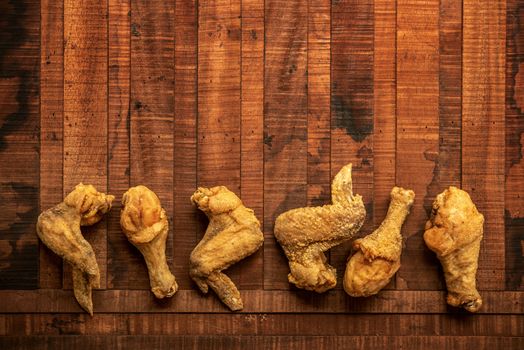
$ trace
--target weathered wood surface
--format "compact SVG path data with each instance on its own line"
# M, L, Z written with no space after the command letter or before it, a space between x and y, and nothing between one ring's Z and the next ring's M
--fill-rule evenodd
M206 347L213 348L331 348L351 343L360 348L395 347L524 348L524 3L519 0L494 1L424 0L395 1L379 0L237 0L233 1L159 0L22 0L0 1L0 275L0 347L21 349L45 346L52 348ZM397 184L415 189L417 199L403 230L405 240L402 267L386 291L371 299L351 299L341 289L341 276L351 245L349 241L326 254L339 273L339 286L321 296L298 290L287 282L288 263L273 235L274 220L278 214L295 207L329 203L331 178L347 162L354 163L354 191L364 196L368 215L360 235L367 234L380 224L387 210L390 189ZM255 211L265 234L264 248L227 272L242 291L245 310L232 315L213 295L201 296L188 276L188 258L208 222L188 201L196 186L228 185ZM485 304L477 316L446 307L442 268L423 242L422 233L434 197L451 184L467 189L487 221L481 250L478 283ZM113 211L99 224L84 231L95 250L102 273L102 290L94 292L95 318L83 314L72 296L70 268L39 242L33 229L39 212L56 204L81 180L117 196ZM127 242L119 227L120 196L129 186L145 184L157 192L171 221L166 255L181 289L172 300L157 303L149 291L148 275L140 253Z

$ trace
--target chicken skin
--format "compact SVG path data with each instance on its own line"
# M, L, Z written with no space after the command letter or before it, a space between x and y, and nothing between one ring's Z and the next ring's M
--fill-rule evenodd
M262 246L264 238L260 228L260 224L253 211L243 205L241 200L223 185L211 188L199 188L191 197L192 203L205 213L209 219L209 224L204 236L192 252L190 258L190 275L203 293L208 293L208 286L212 288L224 304L234 311L240 310L244 307L239 291L229 277L221 271L250 255L254 253Z
M352 194L352 180L351 175L352 165L348 164L341 169L334 179L332 185L332 204L318 207L309 207L293 209L283 213L277 217L274 230L276 238L282 247L288 259L291 272L288 276L288 281L300 288L321 293L333 288L336 284L336 272L335 268L326 263L325 251L350 239L356 234L363 224L366 214L365 208L361 196Z
M363 238L355 240L353 244L354 254L348 261L344 278L344 290L350 295L354 297L365 297L376 294L389 283L391 279L398 270L400 266L400 260L402 248L402 241L401 228L407 216L414 201L415 194L413 191L404 189L399 187L394 187L391 192L391 200L386 217L379 227L374 232Z
M98 192L94 186L80 183L73 191L66 196L63 202L41 213L37 223L37 234L44 244L54 252L72 265L73 284L74 294L78 302L89 314L93 316L92 288L100 288L100 272L92 246L84 239L79 226L90 226L101 220L104 214L110 210L114 196Z
M123 231L128 239L142 254L145 260L148 270L150 281L151 290L155 296L160 299L167 297L172 297L179 289L174 276L169 269L166 258L165 250L169 227L167 216L165 211L162 207L159 199L157 195L147 187L140 185L129 189L123 196L122 201L123 208L121 212L120 223Z
M434 202L430 219L426 224L424 236L424 241L429 248L436 253L443 267L448 292L447 299L448 304L455 307L462 307L471 312L477 312L482 304L482 299L476 288L476 275L481 241L483 237L483 229L484 217L477 209L467 192L452 186L437 196Z

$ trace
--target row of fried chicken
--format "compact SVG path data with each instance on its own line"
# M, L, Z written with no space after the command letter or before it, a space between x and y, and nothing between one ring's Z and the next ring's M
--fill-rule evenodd
M352 193L351 167L348 163L335 177L332 184L332 204L318 207L297 208L283 213L276 218L274 233L289 261L290 272L287 279L299 288L321 293L333 288L337 282L335 268L326 262L325 251L354 237L364 223L366 212L361 196ZM231 310L239 310L243 308L240 292L223 270L257 251L262 246L264 238L253 210L246 208L238 197L223 185L211 188L198 188L191 198L192 203L207 215L209 222L205 235L191 253L189 274L202 292L207 294L209 286ZM443 266L448 291L447 302L475 313L483 303L476 287L476 273L484 220L466 192L455 187L451 187L436 197L430 219L426 223L424 239L428 247L436 253ZM81 234L80 226L94 225L110 210L114 196L98 192L92 185L79 184L60 204L43 212L38 218L37 233L46 246L72 265L74 295L81 306L93 315L92 288L99 288L100 274L93 249ZM350 296L361 297L374 295L387 285L399 268L402 248L401 228L414 201L415 195L413 191L394 186L391 192L391 200L386 218L373 233L354 241L352 254L348 259L343 281L344 289ZM165 248L168 232L168 219L157 195L145 186L137 186L129 189L123 196L120 223L125 236L143 255L148 269L151 289L157 298L171 297L177 292L178 285L166 262Z

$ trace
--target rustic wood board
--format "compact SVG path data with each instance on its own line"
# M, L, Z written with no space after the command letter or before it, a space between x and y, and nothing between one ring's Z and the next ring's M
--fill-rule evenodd
M523 1L391 0L257 0L207 1L185 0L23 0L0 2L0 276L0 344L2 348L104 348L171 347L241 349L249 347L302 349L341 347L349 343L359 348L395 347L524 348L524 5ZM418 198L404 228L405 245L401 270L380 295L363 300L348 297L339 287L321 296L298 290L287 283L287 262L271 231L277 214L297 206L326 204L332 176L348 161L354 164L354 190L363 196L368 213L363 235L378 227L387 209L390 189L396 184L414 189ZM72 296L69 267L37 241L34 226L39 212L57 203L80 180L119 197L131 185L146 184L159 195L171 221L167 256L181 289L172 300L157 303L148 290L147 272L140 255L126 240L119 228L119 203L100 224L84 232L96 251L102 274L102 290L94 292L95 317L82 313ZM200 296L188 276L188 256L202 235L207 221L188 202L197 185L209 185L224 184L239 194L262 222L265 240L263 249L228 271L244 296L245 310L232 314L212 296ZM486 304L475 316L446 306L442 271L435 256L423 245L422 230L435 195L452 184L468 190L486 219L477 283ZM341 275L351 244L344 244L331 250L327 257Z

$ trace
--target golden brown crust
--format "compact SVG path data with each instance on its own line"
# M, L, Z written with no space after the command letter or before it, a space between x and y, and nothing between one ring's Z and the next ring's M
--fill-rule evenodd
M224 304L234 311L243 309L243 304L239 291L231 280L221 271L250 255L257 251L263 243L264 238L260 228L260 224L253 211L242 204L241 200L224 186L219 186L211 188L198 188L191 198L192 203L205 213L210 220L205 235L192 252L190 258L190 275L203 293L208 293L208 285L212 288Z
M451 306L462 307L471 312L476 312L482 306L482 300L476 288L476 274L481 241L483 236L483 229L484 217L477 209L467 192L452 186L437 196L434 202L431 217L426 224L424 238L426 245L436 253L443 266L448 292L447 301Z
M80 183L73 191L66 196L63 202L41 213L37 223L37 234L44 244L54 252L72 265L73 269L73 284L75 297L79 303L88 313L93 314L93 307L91 297L91 288L99 288L100 280L100 274L94 251L91 246L84 238L79 227L93 225L102 219L103 215L110 210L114 196L98 192L94 186Z
M293 209L283 213L276 218L274 234L284 251L288 259L291 272L288 276L289 283L294 283L297 287L321 293L333 288L336 284L336 270L326 262L325 251L353 237L363 224L366 214L364 205L361 196L352 194L351 164L344 166L335 177L332 184L332 198L333 204L316 207L310 207Z
M128 239L142 254L145 260L148 270L150 281L151 290L156 297L160 299L167 297L172 297L179 289L174 276L169 269L165 253L167 236L168 236L169 226L167 216L163 208L158 197L155 193L145 186L140 185L131 188L123 195L122 202L123 207L121 213L120 221L122 229Z
M355 240L353 247L355 254L349 258L344 277L344 289L350 295L356 297L364 297L376 294L389 283L391 279L400 267L400 260L402 248L402 241L401 228L407 216L414 201L415 195L413 191L404 189L399 187L394 187L391 192L391 200L386 218L374 232L363 238Z

